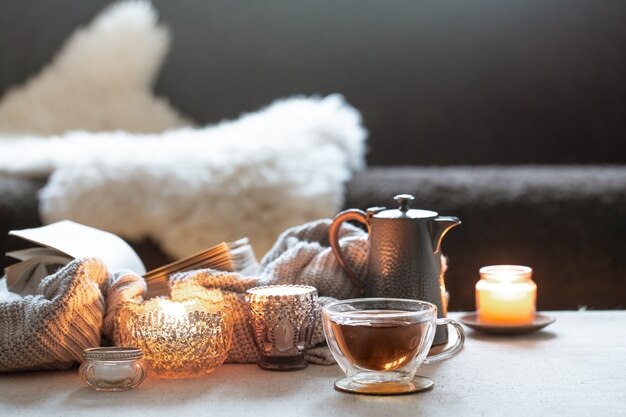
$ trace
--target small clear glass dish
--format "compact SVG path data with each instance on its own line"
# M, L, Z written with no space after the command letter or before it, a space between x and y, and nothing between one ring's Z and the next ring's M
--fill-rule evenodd
M125 391L133 389L139 385L145 380L146 374L146 370L141 360L143 356L143 352L140 348L130 347L97 347L83 350L83 355L84 361L79 368L79 372L84 382L90 387L98 391Z

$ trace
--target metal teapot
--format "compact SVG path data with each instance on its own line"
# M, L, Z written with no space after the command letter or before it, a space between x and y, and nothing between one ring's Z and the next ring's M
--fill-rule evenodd
M383 207L374 207L366 210L352 209L341 212L335 218L329 230L329 238L332 249L339 263L348 276L366 297L403 298L414 299L431 302L437 306L439 318L445 317L442 293L444 288L441 270L441 257L440 248L443 237L452 228L462 223L457 217L439 216L435 211L412 209L408 206L414 199L413 195L401 194L393 197L399 204L399 209L387 209ZM347 263L339 247L338 238L340 227L346 221L356 221L365 225L368 231L370 243L366 281L362 283ZM447 331L445 326L439 326L432 345L447 343Z

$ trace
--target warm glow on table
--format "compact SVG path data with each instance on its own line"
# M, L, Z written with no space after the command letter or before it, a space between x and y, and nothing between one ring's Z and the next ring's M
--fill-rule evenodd
M536 309L536 285L531 279L532 269L527 267L511 265L499 265L480 268L481 279L476 285L476 306L479 322L484 324L503 325L525 325L533 322Z

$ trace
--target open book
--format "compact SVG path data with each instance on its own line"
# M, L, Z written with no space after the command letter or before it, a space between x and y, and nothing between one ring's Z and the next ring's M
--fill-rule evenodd
M40 246L32 248L7 252L6 255L20 261L5 268L8 290L21 295L35 294L40 281L74 259L89 257L100 258L112 274L127 269L145 277L148 287L147 297L169 294L168 277L172 273L204 268L209 268L255 274L258 267L256 258L247 238L231 243L221 243L191 256L148 272L136 252L123 240L114 234L66 220L38 228L12 231L8 234L31 242Z

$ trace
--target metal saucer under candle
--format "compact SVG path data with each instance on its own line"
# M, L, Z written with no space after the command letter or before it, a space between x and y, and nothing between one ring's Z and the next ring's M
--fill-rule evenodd
M533 322L529 324L519 325L491 324L480 323L477 313L472 313L463 316L458 319L463 324L475 330L496 335L519 335L534 332L540 330L556 321L555 318L545 315L537 313L534 315Z
M383 384L361 384L353 382L350 378L344 378L336 381L334 385L337 390L350 393L369 395L379 395L383 396L392 395L399 395L415 393L431 389L434 385L434 382L429 378L421 376L415 376L413 379L407 382L391 382Z

